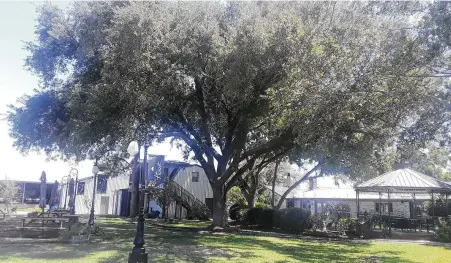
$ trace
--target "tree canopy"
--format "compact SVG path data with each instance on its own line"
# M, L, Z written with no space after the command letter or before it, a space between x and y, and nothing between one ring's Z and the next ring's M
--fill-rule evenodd
M448 91L441 78L432 78L434 66L441 61L442 52L432 52L421 23L410 19L427 12L424 4L414 3L249 2L245 3L231 2L76 2L66 12L48 4L40 9L36 29L37 40L27 44L30 55L26 61L27 67L41 78L41 87L33 94L23 98L20 105L12 107L8 118L16 147L24 152L43 149L51 156L83 159L125 151L127 143L132 139L161 138L169 137L186 142L186 152L192 152L207 174L214 193L213 224L226 225L225 203L226 192L260 159L272 160L289 154L292 160L307 160L319 162L325 171L344 167L355 177L359 166L389 144L415 143L433 135L441 117L445 117Z

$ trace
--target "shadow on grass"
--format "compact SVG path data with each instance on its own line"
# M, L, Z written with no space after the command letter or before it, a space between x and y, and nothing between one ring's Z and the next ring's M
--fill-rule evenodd
M414 263L400 257L401 252L385 251L377 251L378 255L364 253L371 244L365 243L337 242L327 242L309 241L285 238L271 238L242 235L222 235L200 234L192 232L167 230L148 226L145 229L145 248L149 255L149 262L177 262L181 261L203 263L216 258L227 261L242 262L302 262L310 263L317 262L385 262L394 263L398 262ZM93 237L90 244L52 244L0 245L0 261L17 258L23 259L23 263L39 259L43 262L63 262L67 261L84 263L97 262L107 263L112 262L127 262L128 255L132 248L136 230L136 224L117 218L104 218L97 221L97 225L102 229L103 235ZM268 260L272 256L275 260ZM278 258L285 258L283 261Z
M254 262L260 262L266 258L263 256L269 252L282 255L289 258L290 262L304 262L308 263L315 262L385 262L393 263L397 262L410 263L414 263L400 257L401 252L387 251L380 251L381 255L368 255L362 252L371 244L365 243L337 242L329 242L307 241L291 239L277 238L264 238L248 236L234 235L220 237L210 236L201 237L202 243L234 251L242 259L252 259L261 258ZM286 260L282 260L277 262L287 262Z

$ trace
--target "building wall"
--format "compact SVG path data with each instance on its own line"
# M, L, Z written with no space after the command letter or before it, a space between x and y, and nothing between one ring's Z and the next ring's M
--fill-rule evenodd
M212 198L213 196L212 190L207 177L203 169L198 166L188 166L190 167L181 168L179 172L174 176L173 180L192 194L199 200L204 203L206 198ZM119 206L121 202L119 193L121 189L128 189L129 185L129 175L121 175L123 176L112 177L108 177L106 193L100 193L96 191L95 205L94 207L96 215L103 214L119 214L120 210ZM85 182L84 194L77 194L75 201L75 209L77 214L89 214L93 190L93 178L78 180L81 182ZM168 217L179 217L180 211L179 207L174 202L169 206L168 213ZM65 196L66 190L66 185L61 186L60 207L64 207ZM199 178L198 182L192 182L192 172L199 172ZM186 216L186 209L182 208L182 217ZM150 202L150 205L158 209L156 204ZM66 199L66 207L68 207L69 198ZM169 168L169 173L171 172L173 168ZM102 205L102 200L107 202ZM87 207L86 203L90 204Z
M355 199L339 200L313 199L287 199L294 201L294 207L299 208L303 208L310 209L312 215L317 214L322 212L322 209L325 204L332 204L345 203L349 206L350 210L350 217L357 217L357 203ZM407 201L397 201L393 200L395 201L391 201L393 207L393 211L390 215L403 217L410 218L410 203ZM376 212L376 203L379 203L379 200L360 200L359 209L360 209L360 213L367 212L370 214L378 213L380 212ZM383 199L381 203L388 203L388 201ZM388 215L388 212L382 212L383 215Z
M128 189L129 181L129 176L125 175L121 175L123 176L111 177L107 178L107 186L106 193L100 193L96 191L95 204L94 208L95 214L116 214L116 205L121 203L117 193L122 189ZM77 193L75 201L75 206L76 214L89 214L90 210L91 202L93 194L93 178L91 178L78 180L81 182L85 182L84 194ZM61 187L60 207L64 207L64 203L65 199L64 195L66 192L66 184ZM67 202L66 207L68 207L69 198L67 198ZM107 201L102 204L102 201Z
M177 174L173 179L173 181L181 186L199 200L205 204L206 202L205 198L213 198L213 194L212 189L207 176L202 168L198 166L188 166L190 167L181 168ZM172 202L168 208L168 218L180 218L180 206L176 202ZM198 182L193 182L193 172L199 172L199 178ZM181 212L181 216L182 218L186 217L187 213L186 209L182 207Z
M174 181L196 197L199 200L204 203L206 198L213 198L213 193L208 179L202 167L196 166L189 166L191 167L182 168L173 179ZM199 178L198 182L192 182L192 172L199 172Z

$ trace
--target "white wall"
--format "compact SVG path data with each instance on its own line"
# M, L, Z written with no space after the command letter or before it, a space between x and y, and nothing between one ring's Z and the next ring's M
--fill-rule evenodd
M191 167L181 168L180 170L174 178L173 181L181 186L196 197L201 202L205 203L205 198L213 198L213 193L208 179L202 167L196 166L189 166ZM199 182L192 182L192 172L199 172Z
M203 169L198 166L191 166L189 167L181 168L178 173L174 176L173 180L195 196L201 202L205 203L205 198L212 198L213 196L212 190L207 177ZM129 176L125 175L114 177L108 177L106 193L98 193L96 190L95 207L95 214L101 214L101 202L102 196L109 198L108 207L108 214L117 214L116 207L116 203L120 204L120 195L116 194L122 189L128 189L129 183ZM89 178L87 179L80 179L79 182L85 182L85 191L83 195L76 195L75 208L77 214L89 214L89 210L85 204L85 200L92 200L93 182L93 178ZM174 217L176 210L175 202L169 206L169 216ZM64 197L66 185L63 185L61 191L63 197L60 197L60 206L64 207ZM199 182L193 182L192 180L192 172L199 172ZM182 208L182 216L186 215L186 210ZM157 209L157 204L153 201L152 205ZM177 208L177 217L179 213L179 208ZM172 169L168 170L170 174Z
M126 174L121 176L113 177L109 177L107 180L107 186L106 193L98 193L96 190L95 204L94 208L95 210L95 214L101 214L101 202L102 196L109 198L107 214L115 214L115 205L117 197L116 192L122 189L128 189L129 182L129 178ZM76 214L89 214L90 210L85 204L85 201L88 200L90 207L93 194L93 177L86 179L80 179L79 182L85 182L85 190L83 195L77 194L75 201L75 210ZM66 185L63 185L61 190L62 196L60 199L60 207L64 207L64 197ZM68 202L69 198L67 198L67 203L66 207L68 207Z

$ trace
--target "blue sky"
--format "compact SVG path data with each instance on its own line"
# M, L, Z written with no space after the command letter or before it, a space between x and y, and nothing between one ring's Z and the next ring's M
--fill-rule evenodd
M35 20L37 16L35 12L36 6L42 4L42 2L13 1L7 2L0 1L0 114L6 113L7 109L7 105L16 103L17 98L25 94L33 94L33 89L38 88L38 79L29 72L25 70L23 66L27 53L23 48L23 41L29 41L34 39L34 32ZM41 155L37 153L33 153L23 156L12 146L13 140L9 137L8 132L9 127L4 120L0 120L0 180L6 176L11 179L39 181L38 180L42 171L46 171L48 180L60 180L62 176L67 175L71 166L78 168L80 177L86 177L91 175L92 161L86 161L79 164L64 163L60 161L54 162L47 162L45 155ZM167 159L176 160L182 160L182 156L180 152L175 149L171 149L170 144L166 143L151 147L150 152L154 154L162 154L167 155ZM53 2L63 8L67 7L70 2Z

